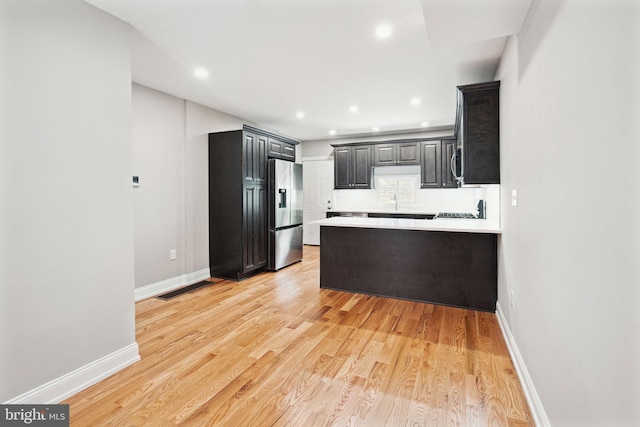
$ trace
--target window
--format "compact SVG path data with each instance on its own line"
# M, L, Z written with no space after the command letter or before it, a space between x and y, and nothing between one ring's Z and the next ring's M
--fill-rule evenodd
M378 177L377 180L376 186L378 193L378 203L383 204L396 204L396 197L398 203L416 203L416 198L417 178L404 176L400 177L387 176L383 177Z

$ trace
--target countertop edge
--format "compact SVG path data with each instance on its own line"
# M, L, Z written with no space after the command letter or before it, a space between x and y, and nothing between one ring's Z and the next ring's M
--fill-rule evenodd
M444 219L422 220L395 218L394 219L386 218L339 217L334 217L310 222L309 224L322 226L345 227L389 229L404 230L458 232L475 233L502 234L502 230L494 221L475 219Z

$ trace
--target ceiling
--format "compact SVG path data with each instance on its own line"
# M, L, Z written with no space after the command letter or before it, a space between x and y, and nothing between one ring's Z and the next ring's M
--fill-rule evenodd
M136 83L240 117L255 124L299 140L325 139L333 129L336 137L369 134L375 126L380 133L436 129L453 124L455 113L455 86L492 80L508 35L519 33L532 0L84 0L130 24L136 29L132 33L132 79ZM392 28L390 37L379 39L374 32L381 23ZM204 80L193 75L195 67L203 67L210 74ZM360 107L357 112L349 112L352 105ZM413 98L421 99L418 105L410 103Z

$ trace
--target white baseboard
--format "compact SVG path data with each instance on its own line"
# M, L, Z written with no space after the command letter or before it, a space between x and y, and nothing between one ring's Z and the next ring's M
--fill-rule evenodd
M49 382L35 388L4 403L7 404L53 404L58 403L134 363L140 360L138 346L135 342L123 348Z
M496 304L496 312L499 325L501 329L509 352L513 361L519 379L523 388L524 393L528 403L536 426L541 427L551 426L538 394L517 346L499 302Z
M144 286L135 289L135 300L136 302L141 300L168 292L181 287L193 284L211 277L209 267L195 272L182 275Z

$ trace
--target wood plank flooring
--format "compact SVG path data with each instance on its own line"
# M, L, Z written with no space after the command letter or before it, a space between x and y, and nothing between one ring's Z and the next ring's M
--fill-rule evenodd
M152 298L136 303L136 329L142 360L63 402L70 404L71 426L408 426L534 426L533 422L494 314L421 303L319 289L318 248L305 246L304 260L277 273L267 272L238 283L227 280L168 301Z

